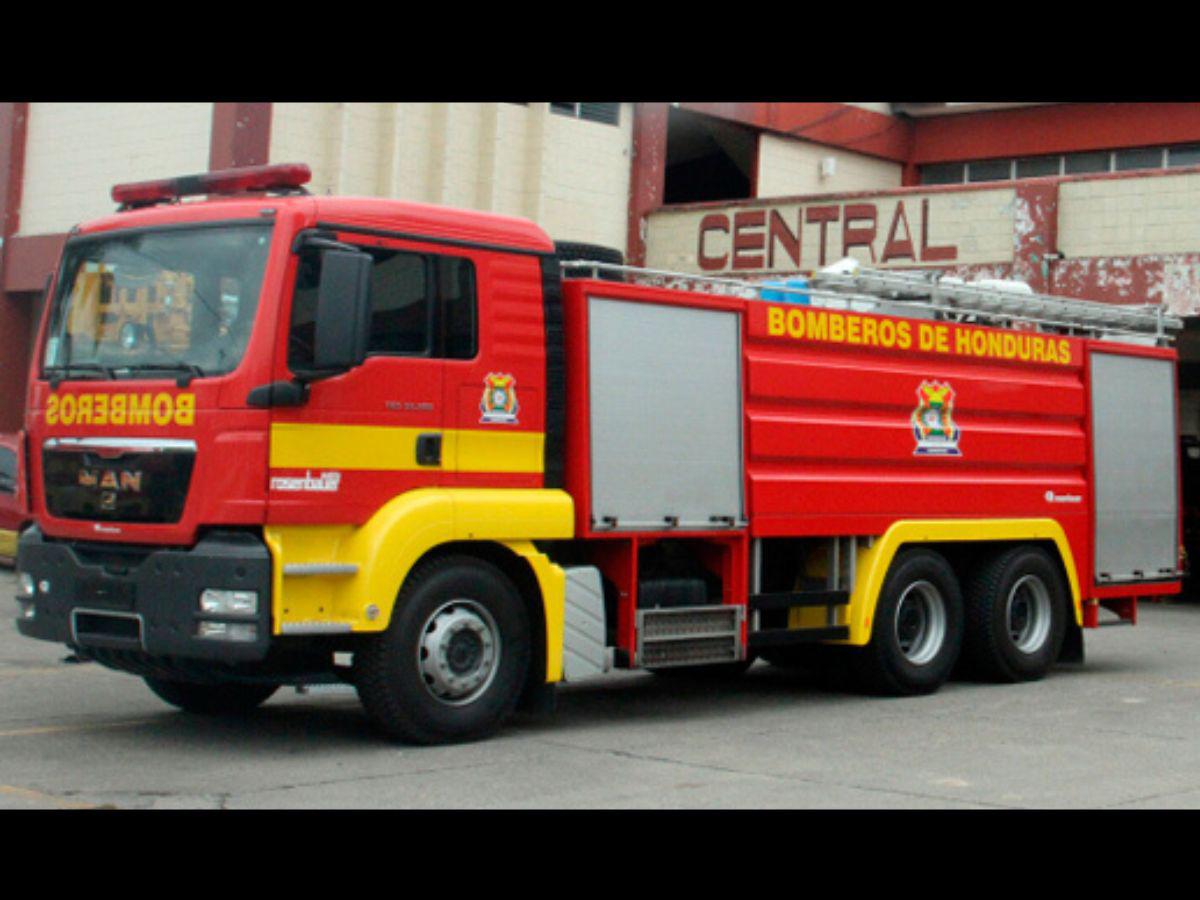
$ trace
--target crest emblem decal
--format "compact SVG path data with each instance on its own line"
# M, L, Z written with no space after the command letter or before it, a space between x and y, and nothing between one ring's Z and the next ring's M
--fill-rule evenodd
M961 452L958 446L961 431L952 418L955 393L949 382L921 381L917 389L918 405L911 415L911 422L916 443L915 455L961 456Z
M482 423L516 424L518 421L519 405L516 392L515 377L506 373L489 373L484 380L484 389L480 405Z

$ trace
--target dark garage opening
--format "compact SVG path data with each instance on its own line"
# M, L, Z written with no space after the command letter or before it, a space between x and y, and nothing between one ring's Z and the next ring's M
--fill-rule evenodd
M671 204L725 200L747 199L754 196L756 163L758 147L757 133L750 129L683 110L672 108L669 113L664 195L664 203Z

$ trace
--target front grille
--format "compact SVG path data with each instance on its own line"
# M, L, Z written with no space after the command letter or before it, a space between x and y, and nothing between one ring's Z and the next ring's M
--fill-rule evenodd
M46 504L51 515L60 518L142 523L175 523L182 517L195 459L195 446L150 447L134 450L93 450L81 442L64 450L47 445L42 455Z

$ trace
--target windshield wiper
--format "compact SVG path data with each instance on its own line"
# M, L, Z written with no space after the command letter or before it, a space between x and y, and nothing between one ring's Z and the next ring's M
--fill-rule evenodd
M204 377L205 373L202 368L194 364L181 361L170 361L172 362L144 363L118 366L113 368L113 372L144 372L151 371L180 372L184 373L176 381L177 387L187 387L194 378Z
M106 379L115 379L113 368L93 363L71 363L64 365L46 366L44 372L49 378L51 388L55 390L62 381L83 375L97 375Z

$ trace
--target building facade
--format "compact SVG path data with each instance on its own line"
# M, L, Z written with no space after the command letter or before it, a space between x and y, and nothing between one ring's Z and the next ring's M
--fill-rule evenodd
M312 193L380 196L499 212L535 220L556 240L584 241L621 249L632 263L678 271L760 278L807 272L848 255L881 267L949 269L965 277L1017 277L1042 292L1122 303L1150 303L1190 319L1180 341L1182 431L1200 435L1199 352L1190 326L1200 310L1200 104L1074 103L348 103L38 103L0 102L0 343L0 432L20 428L26 374L42 292L71 226L112 211L112 184L242 165L301 161L313 168Z

